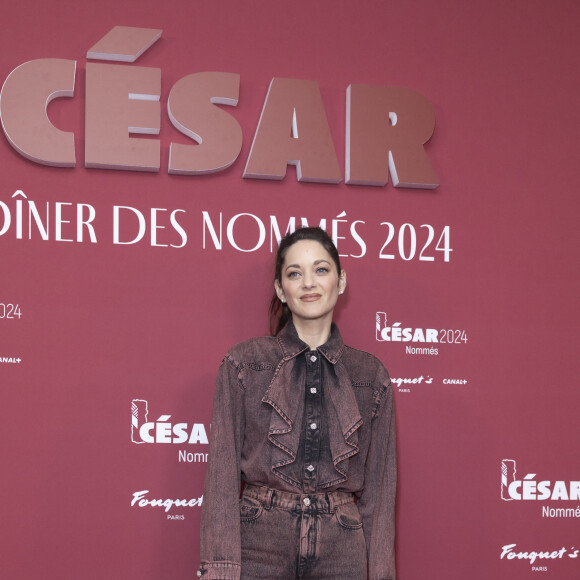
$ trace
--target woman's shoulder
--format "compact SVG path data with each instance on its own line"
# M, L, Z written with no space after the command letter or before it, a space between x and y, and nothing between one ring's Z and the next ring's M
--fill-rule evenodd
M281 351L277 340L275 336L263 336L248 339L236 344L230 348L226 356L237 366L242 364L259 363L264 363L269 362L273 359L278 359L281 355Z
M364 376L370 381L384 383L388 383L390 379L388 371L380 359L374 355L366 351L345 345L341 361L351 373L354 372L360 377Z
M359 359L364 361L368 364L372 364L378 366L384 366L381 360L373 354L361 349L356 348L345 344L344 347L344 356L353 359Z

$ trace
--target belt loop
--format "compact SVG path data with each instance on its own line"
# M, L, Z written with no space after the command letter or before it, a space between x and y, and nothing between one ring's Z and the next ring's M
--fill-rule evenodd
M270 510L272 506L272 502L274 491L272 488L267 488L266 501L266 510Z

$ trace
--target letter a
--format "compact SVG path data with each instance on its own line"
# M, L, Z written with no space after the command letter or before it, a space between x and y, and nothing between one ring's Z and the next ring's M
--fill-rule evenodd
M270 85L244 173L244 178L254 178L280 180L285 177L287 164L296 165L298 181L337 183L341 182L341 174L317 81L274 78Z

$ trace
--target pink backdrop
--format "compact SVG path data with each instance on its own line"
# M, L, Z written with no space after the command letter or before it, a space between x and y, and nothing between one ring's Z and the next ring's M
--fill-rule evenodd
M222 356L234 342L267 332L266 305L271 291L271 215L284 231L291 217L336 227L350 285L336 317L346 342L380 356L395 379L400 473L397 506L397 551L399 580L552 577L562 579L580 578L579 505L577 349L578 303L578 69L578 3L570 0L469 3L464 1L360 2L337 0L274 2L101 1L92 3L32 0L3 7L0 59L0 79L28 60L51 57L78 61L74 99L57 99L49 107L50 120L62 130L76 132L76 169L51 168L27 161L0 136L0 198L14 219L0 239L0 381L3 411L0 426L2 468L0 574L10 579L192 579L198 563L199 506L131 506L137 491L146 499L196 499L201 496L215 376ZM437 128L426 149L441 184L433 191L297 182L293 167L281 183L241 178L271 78L317 79L344 177L345 95L349 83L407 87L422 93L435 105ZM133 65L159 67L162 75L161 171L157 174L83 168L86 51L117 24L163 29L162 38ZM242 153L228 170L208 176L171 176L166 172L169 143L192 143L169 123L166 104L170 88L183 76L204 70L241 74L239 106L228 108L244 131ZM153 443L141 442L132 427L132 400L147 401L148 421L181 425L193 443L165 443L168 427L160 426ZM138 244L113 244L113 206L131 206L147 217L147 233ZM76 237L76 203L94 207L96 243L56 241L54 218L57 202L70 223L63 226L63 237ZM381 327L435 329L438 344L377 340L376 315ZM49 240L43 240L34 225L29 239L27 213L29 200L50 220ZM127 241L137 234L136 216L126 209L120 216L120 235ZM217 227L223 216L223 249L216 250L203 215ZM159 247L150 245L150 208L159 210ZM17 239L14 217L18 198L25 209L23 236ZM448 226L450 261L434 246ZM184 246L168 215L175 209L188 241ZM256 251L240 252L257 244L260 222L265 226L266 240ZM431 228L436 237L418 259ZM409 259L413 231L418 242L415 256ZM351 232L353 222L366 252ZM390 228L395 237L383 250Z

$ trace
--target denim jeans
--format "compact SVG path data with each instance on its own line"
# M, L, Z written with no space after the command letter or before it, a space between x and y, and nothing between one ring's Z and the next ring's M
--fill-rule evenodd
M312 494L296 494L274 490L266 487L246 486L240 504L242 559L241 580L308 580L364 580L367 576L367 563L365 539L362 527L362 520L352 494L338 491Z

